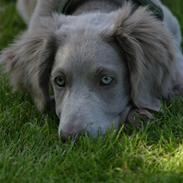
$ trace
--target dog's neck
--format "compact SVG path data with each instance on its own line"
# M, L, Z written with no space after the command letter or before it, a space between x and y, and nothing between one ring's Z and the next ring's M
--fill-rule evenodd
M115 10L120 7L120 5L122 1L119 3L118 1L120 0L112 0L114 1L108 0L74 0L68 8L66 14L71 14L76 15L88 12L88 13L93 12L99 11L102 12L110 12Z
M84 13L89 13L98 11L107 13L113 11L117 9L123 5L123 3L130 1L130 0L65 0L65 3L66 5L64 9L62 9L62 13L70 15L76 15ZM160 19L158 20L163 20L164 17L163 12L159 5L160 5L160 1L158 0L131 0L136 6L136 7L141 6L148 6L149 10L152 11L156 18ZM63 2L64 4L64 1Z

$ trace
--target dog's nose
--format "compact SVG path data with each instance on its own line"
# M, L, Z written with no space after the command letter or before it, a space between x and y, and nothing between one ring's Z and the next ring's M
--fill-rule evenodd
M73 138L74 139L78 137L84 130L83 126L79 123L72 123L67 125L62 129L60 131L60 135L61 139L65 141L66 140L69 138Z

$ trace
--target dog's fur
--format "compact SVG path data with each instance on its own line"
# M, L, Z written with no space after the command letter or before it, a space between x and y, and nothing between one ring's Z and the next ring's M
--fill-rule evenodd
M32 96L39 110L44 111L54 104L55 100L56 112L60 120L59 130L59 134L65 137L77 135L82 132L87 132L95 137L99 131L103 134L111 127L118 128L121 122L127 119L132 109L147 111L160 111L160 98L168 99L171 96L182 94L183 78L183 57L180 48L181 38L180 29L177 21L167 8L158 0L153 0L164 9L165 19L163 23L156 19L148 9L140 7L135 10L132 4L122 2L121 7L117 5L118 0L113 2L106 0L89 0L75 10L70 16L66 16L59 13L55 13L56 8L61 0L38 0L37 5L30 20L30 15L34 8L33 4L28 5L26 0L19 0L18 7L25 21L29 22L27 31L17 38L14 44L2 52L1 60L5 65L8 73L10 74L11 82L14 88L28 91ZM66 86L61 88L55 85L55 79L58 75L66 79ZM104 76L114 81L108 86L101 86L101 80ZM53 89L54 97L50 97L50 88Z

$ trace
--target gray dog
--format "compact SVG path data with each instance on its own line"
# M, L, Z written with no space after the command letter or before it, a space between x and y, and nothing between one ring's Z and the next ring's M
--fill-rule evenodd
M151 112L160 110L160 98L168 99L174 96L183 94L183 58L180 47L181 39L181 35L179 25L176 19L166 7L158 0L152 1L164 11L164 20L160 21L148 7L137 7L132 3L127 2L124 0L86 0L84 1L74 0L67 4L67 15L62 15L61 4L63 9L63 0L44 0L32 1L20 0L18 3L18 8L25 21L28 23L28 30L16 39L15 43L1 53L1 61L5 66L6 70L10 75L11 83L16 90L23 90L29 92L33 98L39 110L42 112L48 109L53 105L60 120L59 127L59 135L65 138L72 137L85 132L89 133L92 136L97 136L99 132L104 135L109 128L119 128L122 121L128 120L134 111L141 114L151 117Z

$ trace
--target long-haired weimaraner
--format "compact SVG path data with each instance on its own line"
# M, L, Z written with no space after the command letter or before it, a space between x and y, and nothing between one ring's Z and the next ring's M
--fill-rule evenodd
M1 60L10 76L11 82L14 89L23 90L29 92L33 99L38 109L42 112L54 107L56 113L59 118L59 135L64 138L73 137L85 132L95 137L99 134L105 134L108 129L113 128L118 129L123 121L128 121L136 113L151 118L153 111L160 111L160 100L183 94L183 56L181 50L181 37L180 28L177 20L168 9L158 0L146 0L148 6L140 4L141 0L133 0L126 2L128 0L74 0L70 1L56 0L36 0L38 1L19 0L17 4L20 13L28 25L27 30L15 40L16 41L1 53Z

